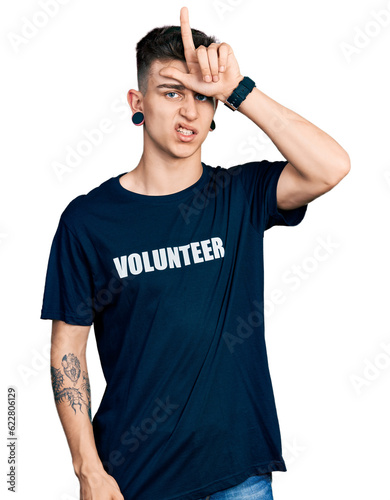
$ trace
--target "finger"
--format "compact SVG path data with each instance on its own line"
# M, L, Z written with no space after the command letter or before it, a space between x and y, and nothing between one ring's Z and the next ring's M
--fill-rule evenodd
M159 71L159 75L166 78L171 78L177 80L177 81L185 86L187 86L188 80L188 74L183 72L176 68L170 67L164 67L166 68L163 68Z
M218 51L217 51L219 44L213 43L208 46L207 51L211 73L212 79L216 83L219 79L219 74L218 76L219 71L218 60Z
M210 68L209 64L209 60L206 47L202 45L200 45L196 50L199 66L201 70L203 78L203 80L207 82L211 82L212 81Z
M187 61L191 62L193 60L195 52L195 47L190 26L189 19L189 15L187 7L182 7L180 14L181 33L183 42L184 49L184 53Z
M229 45L225 43L221 43L218 50L219 54L219 71L222 72L226 70L228 58L230 47Z

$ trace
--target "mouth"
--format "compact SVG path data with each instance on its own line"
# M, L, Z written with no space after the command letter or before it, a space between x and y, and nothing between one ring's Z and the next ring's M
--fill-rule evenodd
M187 125L183 124L180 123L176 128L176 132L178 135L180 140L184 142L188 142L194 139L197 134L198 133L196 129Z

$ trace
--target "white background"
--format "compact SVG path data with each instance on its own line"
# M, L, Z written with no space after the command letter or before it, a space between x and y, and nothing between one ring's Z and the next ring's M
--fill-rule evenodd
M275 227L265 233L265 292L267 304L266 334L268 353L288 472L274 472L274 500L389 499L389 425L390 330L388 318L390 177L389 140L389 94L390 2L376 0L280 1L231 0L186 2L62 1L46 20L42 16L44 2L21 0L1 5L1 209L0 224L2 361L1 365L1 496L12 497L6 490L7 430L6 400L7 386L16 386L18 395L18 499L78 500L80 487L73 471L69 449L54 404L49 374L50 322L39 319L49 249L61 212L73 198L94 188L108 178L136 167L142 152L142 127L133 126L125 95L130 88L136 88L135 43L154 27L179 23L180 7L188 5L191 25L232 45L242 73L251 77L263 92L307 119L334 137L350 155L353 169L332 191L310 203L304 220L296 227ZM210 165L227 167L256 159L284 159L278 150L252 121L220 104L215 117L216 127L203 146L202 160ZM98 128L102 119L111 120L111 132L60 180L53 168L56 161L64 164L67 152L85 138L83 131ZM96 412L105 386L92 329L86 354L92 389L92 414ZM21 43L15 41L31 22L44 24ZM334 250L322 250L323 261L315 258L317 245L328 239ZM288 278L296 270L298 265L303 271L294 288ZM282 304L271 300L276 289L281 290ZM382 25L373 19L382 10Z

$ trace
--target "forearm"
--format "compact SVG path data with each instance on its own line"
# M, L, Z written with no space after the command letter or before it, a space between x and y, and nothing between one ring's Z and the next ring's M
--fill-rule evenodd
M307 179L331 184L349 169L349 157L346 151L331 137L306 119L275 101L255 87L237 109L243 114L249 118L255 123L266 133L282 154L295 168L301 175Z
M72 342L72 336L66 335L66 341L63 336L52 340L51 351L51 375L54 398L59 417L68 442L76 475L80 474L84 470L100 470L102 466L95 444L91 419L91 404L90 387L85 352L85 348L78 346L76 334Z

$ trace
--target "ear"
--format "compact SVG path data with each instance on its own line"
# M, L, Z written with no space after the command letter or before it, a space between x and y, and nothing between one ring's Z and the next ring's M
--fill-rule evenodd
M142 112L142 97L143 97L141 92L134 89L130 89L127 94L127 100L130 107L133 113L140 111Z

